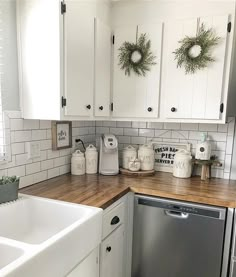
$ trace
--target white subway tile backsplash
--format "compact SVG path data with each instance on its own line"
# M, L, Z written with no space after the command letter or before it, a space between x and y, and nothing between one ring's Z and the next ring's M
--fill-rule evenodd
M144 137L154 137L154 129L139 129L139 136Z
M130 137L128 136L118 136L118 142L121 143L130 143L131 141Z
M29 175L40 171L41 169L40 162L35 162L37 163L33 163L26 165L26 175Z
M43 171L33 174L33 183L36 183L41 182L47 179L48 179L48 172L46 171Z
M47 131L45 130L32 130L32 140L43 140L47 138Z
M27 130L39 129L39 120L26 120L28 119L24 120L24 129Z
M54 160L54 167L59 167L60 166L65 165L65 157L60 157L55 159Z
M226 142L227 140L227 133L222 133L212 132L208 132L208 136L210 139L211 140L222 142Z
M57 149L57 151L49 150L47 150L47 159L53 159L59 157L60 153Z
M200 124L194 123L181 123L181 130L196 131L198 131L199 125Z
M127 136L138 136L139 134L139 129L137 128L124 128L124 135Z
M144 122L132 122L132 128L146 128L148 123Z
M228 124L218 124L218 130L217 128L218 132L223 132L227 133L228 131Z
M117 127L131 127L132 126L132 122L130 121L117 121Z
M155 137L160 138L171 138L171 131L169 130L156 130L155 128Z
M122 128L110 128L110 133L118 136L122 136L124 133L124 129Z
M188 131L172 131L171 134L171 138L178 139L184 139L188 140Z
M40 129L50 129L51 127L51 121L47 120L41 120L40 123Z
M15 155L15 159L16 165L23 165L28 164L32 162L32 160L28 158L28 154L26 153L22 154Z
M24 142L31 141L32 137L32 135L31 131L27 131L29 130L25 131L13 131L12 133L14 137L14 139L12 139L12 143L13 141L16 142Z
M226 154L231 154L233 150L234 138L233 136L229 136L227 137L226 150Z
M51 160L46 160L41 162L41 170L46 170L50 169L54 167L54 163L52 158Z
M60 170L58 166L57 168L49 169L48 172L48 177L49 179L60 175Z
M131 137L131 143L134 144L145 144L146 142L146 138L144 137Z
M20 177L25 176L25 166L23 165L24 166L19 166L11 168L9 168L7 173L9 177L10 176L16 176Z
M116 127L116 121L103 121L102 126L105 127Z
M147 122L147 128L156 129L164 129L164 123L156 122Z
M10 122L10 127L12 131L17 130L22 130L23 128L23 119L11 119Z
M217 130L217 124L199 124L199 131L203 131L207 132L209 131L216 132Z
M164 129L175 130L180 130L180 123L164 123Z
M12 155L19 154L21 154L25 152L25 143L13 143L11 146Z

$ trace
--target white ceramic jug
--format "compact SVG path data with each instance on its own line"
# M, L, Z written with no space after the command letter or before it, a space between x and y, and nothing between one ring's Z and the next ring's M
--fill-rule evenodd
M138 157L141 161L141 170L153 170L154 168L154 150L152 145L148 144L143 144L145 145L140 146L138 152Z
M129 169L129 163L132 159L132 161L136 159L137 157L137 151L135 147L134 149L134 147L130 145L128 146L127 147L123 149L122 154L122 167L125 169Z
M84 152L83 154L80 150L76 150L72 155L71 162L71 174L74 175L84 175L85 173L85 161Z
M96 147L94 145L90 144L86 149L85 155L86 161L86 173L89 174L95 174L97 173L98 163L98 153Z
M187 178L191 177L192 171L192 157L190 152L186 150L183 149L176 152L174 159L173 170L173 176L180 178Z

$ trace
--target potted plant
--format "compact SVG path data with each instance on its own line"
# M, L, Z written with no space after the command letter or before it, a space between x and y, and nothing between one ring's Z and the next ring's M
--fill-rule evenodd
M4 176L0 178L0 204L3 203L10 201L16 200L18 197L19 181L19 177L15 176Z

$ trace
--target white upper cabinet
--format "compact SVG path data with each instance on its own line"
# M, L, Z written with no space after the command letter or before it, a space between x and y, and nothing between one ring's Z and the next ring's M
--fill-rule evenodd
M110 98L110 65L111 49L110 12L110 5L107 1L93 0L89 1L85 0L66 0L62 2L58 0L18 0L17 5L19 62L20 72L20 83L22 114L24 118L33 119L48 119L55 120L66 119L70 120L83 119L94 119L94 115L106 117L109 116Z
M227 51L228 32L227 28L229 20L229 15L223 15L221 16L213 16L197 18L177 20L169 22L166 27L166 44L164 56L165 65L163 70L164 80L163 93L165 100L165 117L169 119L192 119L215 120L221 119L220 105L224 103L224 95L227 95L228 81L225 76ZM173 52L180 47L179 41L187 36L195 38L197 30L202 24L204 24L206 30L210 28L214 30L216 36L220 37L218 45L214 46L211 52L212 57L215 59L206 69L197 71L193 74L186 74L184 68L177 68L177 62Z
M132 25L117 27L114 31L114 53L113 76L113 117L118 118L157 118L159 110L160 73L160 71L162 52L162 32L163 28L161 23L159 24L146 24ZM146 76L138 76L131 72L130 76L125 75L125 71L120 68L119 61L119 49L124 42L136 43L136 35L140 36L142 34L146 34L147 40L151 40L151 50L156 59L155 58L156 65L150 66L150 71L146 73Z
M64 55L65 89L64 94L66 99L65 114L67 116L78 116L89 117L93 115L93 104L94 82L94 48L95 40L94 42L95 26L94 9L90 2L86 3L81 1L69 1L65 1L66 7L66 12L64 16Z
M95 108L94 115L97 117L108 117L110 114L110 98L111 82L110 84L111 76L111 37L112 39L111 32L111 28L106 24L97 19L96 21L95 42L95 101L94 110Z
M61 54L60 39L61 34L60 23L61 6L60 1L55 1L41 0L39 1L17 0L17 17L19 60L19 76L20 86L21 106L24 118L32 119L55 119L60 117L60 107L61 77L61 71L60 58Z

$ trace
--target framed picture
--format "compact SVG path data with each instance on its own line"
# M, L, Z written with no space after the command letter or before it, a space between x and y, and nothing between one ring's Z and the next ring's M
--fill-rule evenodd
M58 150L62 149L71 148L72 146L72 122L68 121L52 121L52 149L54 150Z
M155 154L154 153L155 161L154 167L155 171L172 172L173 170L173 165L175 153L181 149L186 149L184 150L190 151L191 149L191 144L188 143L184 144L179 143L159 142L153 142L153 143Z

